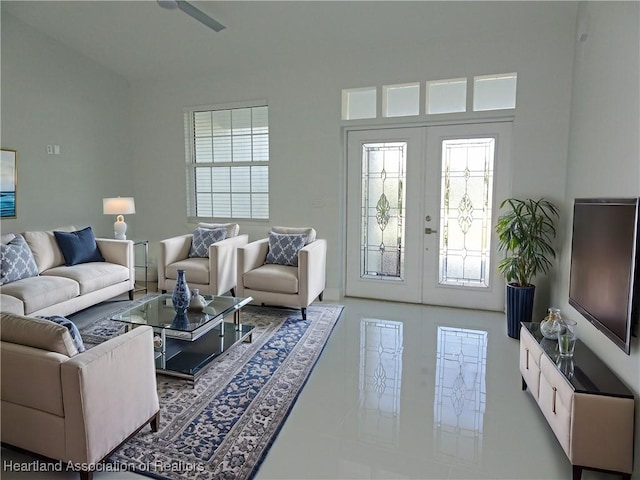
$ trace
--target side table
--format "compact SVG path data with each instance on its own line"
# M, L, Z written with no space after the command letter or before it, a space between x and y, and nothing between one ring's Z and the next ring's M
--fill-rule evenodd
M134 288L134 293L143 291L146 295L148 292L148 264L149 244L149 240L134 240L134 270L142 269L144 273L144 286L140 286L136 285ZM135 254L136 250L142 250L142 255L141 257Z

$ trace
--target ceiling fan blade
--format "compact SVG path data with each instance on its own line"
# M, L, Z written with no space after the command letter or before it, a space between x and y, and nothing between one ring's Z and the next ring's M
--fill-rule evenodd
M158 5L163 8L171 10L178 8L178 6L177 1L173 0L157 0Z
M178 8L192 17L210 28L216 32L218 32L226 28L226 27L215 20L197 8L186 1L177 0L177 4Z

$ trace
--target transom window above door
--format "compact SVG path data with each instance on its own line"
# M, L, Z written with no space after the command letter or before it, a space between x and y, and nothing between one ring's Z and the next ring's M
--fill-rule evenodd
M425 115L429 116L441 114L516 109L516 99L517 73L471 76L469 82L466 77L427 81L423 83L418 82L378 86L361 87L342 90L342 120L357 120Z

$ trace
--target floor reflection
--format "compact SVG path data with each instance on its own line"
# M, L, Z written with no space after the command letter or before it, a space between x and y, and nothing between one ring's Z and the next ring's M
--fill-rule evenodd
M360 399L358 436L361 441L387 446L397 447L399 440L400 400L402 373L403 323L395 321L362 318L360 326L360 350L359 391Z
M436 370L434 408L434 441L437 458L459 464L478 465L482 458L483 424L486 402L486 368L487 332L460 328L438 327L437 332Z

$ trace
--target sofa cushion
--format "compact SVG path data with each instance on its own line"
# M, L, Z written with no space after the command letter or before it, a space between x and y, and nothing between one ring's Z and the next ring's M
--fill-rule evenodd
M33 317L27 317L3 312L0 316L0 335L3 342L7 342L59 353L70 357L76 355L78 351L67 328L50 321Z
M227 228L215 228L211 229L199 227L193 232L193 236L190 249L189 257L209 258L209 246L217 242L224 240L227 236Z
M82 295L128 280L130 273L128 268L123 266L106 262L92 262L90 263L83 263L69 267L63 266L53 268L41 273L41 277L59 277L72 280L79 285L79 294Z
M16 281L2 286L2 293L8 295L15 297L23 302L25 316L47 307L60 303L78 296L80 292L80 288L78 283L67 278L48 276L38 276Z
M57 324L63 326L68 329L75 347L80 354L86 350L82 339L79 331L77 327L74 322L62 316L55 315L46 317L47 316L37 317L43 319L48 320Z
M218 223L207 223L201 222L196 226L203 228L212 229L219 228L223 227L227 229L227 238L234 237L238 235L239 231L239 224L235 223L224 223L226 224Z
M298 266L298 252L305 244L307 238L307 234L280 234L273 232L269 232L268 242L269 248L266 258L266 264L275 264L289 266Z
M0 284L8 283L38 275L38 269L31 251L25 239L20 235L18 235L6 244L0 244L0 256L1 260L0 277Z
M305 244L306 245L315 241L316 239L316 229L309 227L291 227L277 226L273 226L270 231L280 234L306 234L307 238Z
M55 231L53 232L64 257L66 266L71 266L83 263L92 262L103 262L104 259L97 245L93 231L91 227L87 227L81 230L71 232Z
M12 240L16 237L16 234L12 233L8 233L0 235L0 243L5 244L9 243Z
M290 294L298 294L298 286L297 267L287 266L272 264L266 264L248 272L243 275L243 283L245 288L254 290Z
M22 301L10 295L0 294L0 310L5 313L24 314L24 305Z
M29 245L32 252L40 273L50 268L64 264L64 258L52 231L27 231L22 234ZM77 230L72 226L65 226L54 229L57 231L65 231L69 232Z
M204 285L209 285L210 279L209 258L201 258L193 257L170 264L165 269L165 277L171 279L177 279L177 270L184 270L187 283L196 283Z

